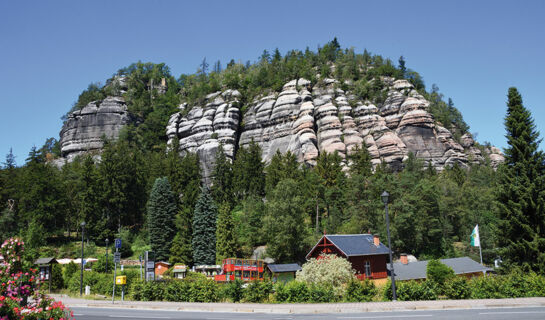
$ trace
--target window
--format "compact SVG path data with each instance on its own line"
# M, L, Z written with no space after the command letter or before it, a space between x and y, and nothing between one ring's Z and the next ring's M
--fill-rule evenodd
M371 266L369 261L365 261L364 265L365 275L367 277L371 277Z

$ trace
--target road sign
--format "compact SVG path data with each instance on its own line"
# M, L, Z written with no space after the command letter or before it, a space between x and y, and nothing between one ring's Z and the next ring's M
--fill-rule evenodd
M115 248L117 249L121 249L121 243L122 243L120 238L116 238L115 241Z
M121 253L119 252L115 252L114 255L114 263L120 264L118 263L120 263Z

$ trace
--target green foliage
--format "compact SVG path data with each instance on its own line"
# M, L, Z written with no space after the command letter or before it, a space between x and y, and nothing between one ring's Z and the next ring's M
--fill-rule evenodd
M262 161L262 151L259 145L252 140L249 146L240 148L237 153L235 161L233 165L233 173L234 177L233 184L236 195L240 197L255 196L263 196L265 191L265 183L264 164Z
M99 256L98 261L94 262L92 266L92 271L99 273L107 273L112 271L114 267L113 259L113 255L109 253L108 258L104 255Z
M231 212L230 207L228 203L223 203L220 207L217 221L216 240L217 238L216 247L216 263L220 265L224 258L235 257L238 250L238 245L236 237L236 231L234 221Z
M147 206L147 213L149 236L151 248L155 253L157 261L167 260L169 256L169 249L175 234L174 223L176 212L177 211L175 197L171 190L167 177L157 178L151 191Z
M525 269L545 273L545 199L543 195L545 191L545 156L542 151L538 151L541 140L530 113L522 104L522 98L516 88L509 88L507 115L505 121L508 143L508 147L505 151L505 163L499 168L499 176L497 198L500 219L498 241L502 258L506 266L518 265Z
M220 144L216 153L215 166L213 172L212 187L211 191L214 198L217 203L234 203L233 186L233 166L230 159L228 159L226 155L222 144Z
M222 294L223 298L232 302L238 302L242 300L244 296L245 291L243 287L243 282L239 279L235 279L235 281L232 281L228 283L223 286Z
M63 270L61 265L57 264L52 264L51 269L51 290L58 290L64 288L65 286L63 275Z
M310 291L306 282L296 281L292 281L285 284L281 283L275 284L275 301L280 302L297 303L306 302L310 300Z
M305 240L307 231L305 227L305 213L302 206L304 199L297 182L291 179L287 179L279 182L268 200L266 204L267 213L264 219L264 228L268 231L267 248L267 254L274 258L278 262L293 262L301 260L307 252L307 247Z
M216 230L217 208L207 187L204 187L196 205L193 223L193 237L192 241L193 253L193 260L196 265L208 265L215 264L216 258Z
M79 269L78 270L78 265L71 261L71 262L66 265L63 269L63 280L65 285L68 285L69 282L75 273L77 273Z
M468 281L463 277L455 277L448 280L444 283L443 292L445 296L449 299L469 299L471 295L470 287Z
M344 297L344 300L348 302L367 302L371 301L378 291L373 282L367 279L361 281L353 279L347 284Z
M454 270L450 267L442 263L437 259L433 259L428 261L427 268L426 272L427 280L433 282L441 289L444 287L445 282L455 277Z
M346 285L355 279L354 272L352 268L352 264L347 260L336 255L330 255L322 254L318 259L312 258L302 266L302 270L297 272L297 280L309 283L310 284L326 284L330 285L334 293L339 296L343 295Z
M265 302L269 300L269 296L273 293L273 286L272 282L268 281L254 281L249 283L247 288L244 291L244 301L254 303Z

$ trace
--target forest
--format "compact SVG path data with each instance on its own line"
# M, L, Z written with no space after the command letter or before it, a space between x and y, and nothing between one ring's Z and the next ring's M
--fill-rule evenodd
M315 167L301 166L293 154L276 154L269 163L263 163L260 147L255 143L237 150L233 161L219 148L211 186L203 186L197 154L178 154L176 144L167 148L165 129L169 117L181 102L197 103L208 93L228 88L242 92L241 113L256 96L280 90L287 81L301 77L315 81L325 77L333 77L360 97L380 105L385 97L380 77L387 76L409 80L430 103L430 110L436 121L451 127L458 138L470 130L450 98L446 103L435 85L427 92L423 79L417 72L407 68L402 56L396 66L391 60L365 51L359 55L352 49L342 49L335 38L316 51L264 52L255 63L229 62L225 69L218 60L211 69L205 58L195 73L174 78L166 65L140 62L119 70L105 85L94 83L81 93L70 111L84 107L88 102L103 99L109 95L124 95L130 113L139 121L125 127L117 141L106 140L98 162L95 154L83 155L59 169L50 162L60 156L58 140L50 138L39 148L32 148L24 162L18 165L12 153L7 154L0 171L0 239L18 235L25 239L27 260L46 255L60 257L77 255L70 243L81 237L80 222L85 221L87 242L103 248L106 238L122 237L124 257L138 257L145 250L154 249L160 259L192 265L218 262L227 257L250 257L256 247L266 246L266 255L280 262L300 262L323 233L374 233L386 240L384 205L380 196L383 191L390 192L389 207L393 252L413 254L419 259L454 257L468 255L478 261L478 248L469 247L471 230L479 224L483 259L487 265L500 256L507 267L515 265L545 273L545 160L539 145L539 134L516 88L509 89L505 123L509 147L505 150L506 162L496 170L487 162L466 167L454 165L439 172L410 153L402 171L393 171L386 165L371 166L370 155L363 144L350 156L352 165L345 171L339 154L320 153ZM161 93L149 86L149 82L159 83L166 78L167 89ZM125 83L120 85L118 78L123 77Z

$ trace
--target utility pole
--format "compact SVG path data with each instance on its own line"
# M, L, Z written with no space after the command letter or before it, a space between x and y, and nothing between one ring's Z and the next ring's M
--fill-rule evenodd
M396 301L397 299L395 281L395 277L393 259L391 242L390 233L389 222L388 207L388 203L389 193L385 191L384 191L381 196L385 206L385 210L387 229L389 252L391 276L392 289L393 299L391 300Z
M82 296L83 290L83 280L84 260L84 237L85 227L86 223L83 221L82 223L81 221L82 232L81 251L81 261L80 280L80 296Z

